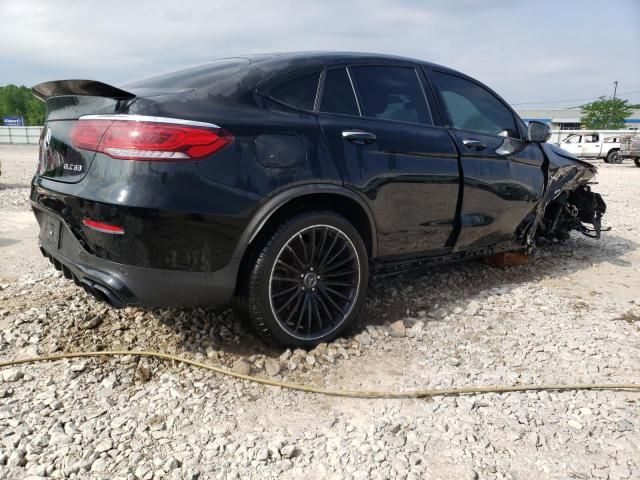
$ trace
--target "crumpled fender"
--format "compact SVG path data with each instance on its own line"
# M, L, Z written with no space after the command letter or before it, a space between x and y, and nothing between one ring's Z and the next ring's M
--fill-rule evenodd
M539 225L544 216L547 206L560 195L564 192L573 190L580 186L585 185L597 174L597 168L589 163L578 159L555 145L546 143L540 145L545 157L545 162L543 166L545 170L545 190L542 198L534 210L534 214L527 219L528 225L524 225L522 242L525 247L530 248L534 246L536 232Z

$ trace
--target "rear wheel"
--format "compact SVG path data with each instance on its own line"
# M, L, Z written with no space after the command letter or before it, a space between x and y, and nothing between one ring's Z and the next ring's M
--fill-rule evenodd
M606 162L609 163L614 164L618 164L622 163L622 158L619 154L619 150L611 150L607 155Z
M636 166L636 167L640 168L640 158L636 157L635 159L634 157L634 162Z
M236 305L260 335L285 345L300 347L310 347L334 338L347 328L358 315L365 299L368 280L368 258L364 243L357 231L345 218L332 212L308 212L296 216L285 222L258 247L251 262L244 274L248 276L245 289L238 298Z

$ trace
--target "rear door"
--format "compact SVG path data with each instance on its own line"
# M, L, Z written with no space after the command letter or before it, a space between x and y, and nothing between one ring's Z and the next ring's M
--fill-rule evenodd
M380 256L413 255L449 251L455 224L459 185L458 155L454 144L445 129L437 125L439 119L433 112L428 100L430 93L423 88L422 73L413 65L354 65L329 68L324 75L323 91L318 104L319 121L328 143L334 160L346 185L360 192L371 208L378 232L378 250Z
M602 139L600 134L594 133L592 134L588 134L583 136L582 149L581 156L587 158L596 158L600 156L602 148Z
M489 89L467 77L444 71L430 70L430 74L436 87L439 101L451 134L461 154L461 164L464 182L460 215L461 229L455 245L456 251L496 246L510 243L518 227L540 200L544 191L543 154L538 144L528 143L524 140L524 129L510 108Z

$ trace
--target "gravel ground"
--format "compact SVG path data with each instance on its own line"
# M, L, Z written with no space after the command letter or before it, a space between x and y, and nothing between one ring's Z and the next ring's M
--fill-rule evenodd
M0 163L2 167L0 178L0 204L1 212L9 210L23 210L28 207L29 187L30 181L35 171L37 163L37 148L32 145L0 145Z
M413 400L362 400L325 397L262 386L156 360L122 357L39 364L0 370L0 479L49 477L53 478L192 479L198 478L511 479L569 478L640 479L640 394L600 391L493 394ZM34 245L28 269L22 267L28 253L6 257L2 239L10 234L10 221L0 222L0 258L10 266L0 270L0 350L4 359L56 352L104 349L154 349L206 361L245 373L337 389L395 390L455 386L515 385L519 383L640 382L640 272L638 199L640 168L624 165L601 165L598 188L610 207L604 220L613 228L600 242L576 235L564 244L540 247L528 265L496 270L476 261L387 279L374 286L358 324L342 339L309 351L279 349L262 344L228 311L107 309L58 275L38 254ZM27 212L21 187L8 189L0 182L0 219L22 218ZM34 225L22 238L25 244L35 243Z

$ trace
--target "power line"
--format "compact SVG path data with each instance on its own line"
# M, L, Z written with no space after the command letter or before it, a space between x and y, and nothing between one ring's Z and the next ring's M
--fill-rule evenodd
M528 102L512 103L511 106L526 105L546 104L559 103L570 103L579 101L594 100L600 98L601 96L592 97L564 100L546 101ZM640 89L635 91L623 92L617 93L618 96L635 94L640 93Z

